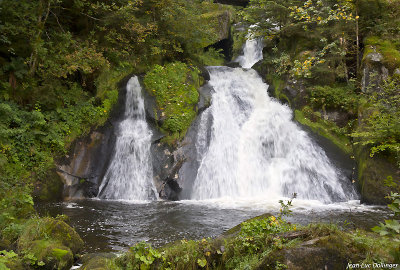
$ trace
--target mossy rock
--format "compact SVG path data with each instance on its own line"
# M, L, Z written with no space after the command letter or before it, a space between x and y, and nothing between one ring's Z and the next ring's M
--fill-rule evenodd
M314 132L326 138L338 147L342 151L347 155L351 155L353 152L352 145L349 138L345 135L340 133L340 129L334 122L327 120L322 119L318 113L313 112L311 108L305 106L301 111L296 109L294 115L296 121L305 126L309 127Z
M38 240L31 242L28 248L24 250L24 252L30 254L34 255L38 262L42 262L45 264L40 268L45 269L60 269L58 270L70 269L73 264L74 260L74 256L70 248L62 245L57 241L51 240Z
M68 247L75 254L79 253L83 247L83 241L75 230L63 221L59 219L49 218L41 218L39 219L33 219L28 222L26 226L25 230L20 237L18 242L18 246L20 250L26 249L34 240L50 239L59 243L64 246Z
M37 262L45 262L43 269L69 269L72 265L74 261L74 256L82 250L83 246L83 242L75 230L63 221L59 219L49 218L36 218L28 221L25 228L18 241L18 249L20 254L32 254L37 260Z
M391 202L386 197L392 191L399 192L400 182L400 176L396 164L387 157L383 155L375 155L372 159L368 154L368 150L364 148L358 149L356 158L358 166L358 182L357 182L361 195L361 203L384 205ZM384 181L390 175L398 186L394 190L385 185Z
M113 259L117 257L115 254L111 253L93 253L95 254L90 254L84 255L82 259L82 263L83 263L80 269L81 270L111 270L118 269L118 268L115 264Z
M376 234L371 233L367 233L361 230L350 232L346 232L339 230L336 226L328 224L313 224L301 229L298 233L302 239L292 246L285 246L272 252L267 254L254 269L289 269L295 270L306 269L346 269L349 262L358 263L364 262L371 263L377 260L390 261L394 261L394 257L389 251L397 249L399 244L389 239L380 237ZM278 266L286 266L283 268L278 268Z

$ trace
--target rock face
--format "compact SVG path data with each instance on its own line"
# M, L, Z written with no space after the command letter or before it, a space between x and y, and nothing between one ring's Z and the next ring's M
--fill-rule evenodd
M394 183L400 184L400 171L397 167L395 161L391 161L385 155L375 155L372 159L369 155L369 150L365 148L360 148L357 155L358 171L358 179L357 183L361 194L361 203L385 205L391 202L384 197L394 190L384 185L384 181L388 176L392 176ZM399 192L398 187L396 192Z
M388 78L389 74L389 70L382 64L383 59L383 55L377 51L374 46L368 45L370 46L369 51L372 51L364 55L362 72L363 72L362 82L362 86L361 90L365 93L370 93L380 91L380 86L384 80Z

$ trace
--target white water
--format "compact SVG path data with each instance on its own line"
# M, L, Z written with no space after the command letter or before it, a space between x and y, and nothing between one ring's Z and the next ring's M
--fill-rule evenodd
M248 38L243 49L243 55L239 56L235 61L239 62L240 66L244 68L250 68L259 61L263 59L262 49L263 45L263 42L261 38L254 39L249 36L248 37Z
M196 145L200 163L192 192L191 199L200 200L223 198L227 200L257 199L277 202L279 198L288 197L295 192L301 200L315 200L319 202L328 203L355 199L356 195L351 187L346 188L342 181L347 181L335 167L331 164L323 150L310 139L308 135L293 122L291 110L286 106L269 97L267 91L268 87L253 69L245 70L240 68L216 67L208 67L211 78L209 82L214 89L211 106L202 114ZM254 40L246 43L243 56L240 62L244 67L249 68L262 57L262 43ZM212 120L211 135L208 136L207 123L210 116Z
M115 154L105 175L99 190L99 197L103 199L113 199L133 201L139 201L153 199L157 197L152 179L153 179L152 170L152 165L150 153L151 139L152 134L145 119L144 101L141 93L142 89L136 76L130 79L127 85L127 89L124 119L119 123L117 133L117 139L115 149Z

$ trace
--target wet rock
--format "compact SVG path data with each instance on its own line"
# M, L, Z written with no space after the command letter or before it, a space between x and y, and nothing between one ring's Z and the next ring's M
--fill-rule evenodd
M57 162L57 172L62 179L64 184L64 198L69 199L89 198L97 196L99 186L102 178L105 173L113 153L116 138L113 132L113 125L106 125L100 129L92 132L87 136L75 142L68 156Z
M209 72L206 67L202 66L200 67L199 68L200 72L200 76L206 81L210 80L210 76Z
M290 105L293 109L299 109L307 105L307 98L308 96L305 84L302 80L298 80L292 79L287 81L281 92L282 93L275 93L276 97L283 101L287 99Z
M163 180L163 184L160 188L159 195L160 198L174 201L179 200L179 195L182 190L178 182L179 177L178 173L182 166L185 161L186 160L180 159L175 165L169 172L167 177Z
M210 106L211 102L211 97L214 90L212 86L210 84L206 83L206 84L199 88L199 101L197 106L198 110L198 112L201 112Z
M334 122L337 126L342 127L346 126L351 119L353 119L352 115L348 112L336 110L330 111L320 110L321 115L322 119L329 121Z

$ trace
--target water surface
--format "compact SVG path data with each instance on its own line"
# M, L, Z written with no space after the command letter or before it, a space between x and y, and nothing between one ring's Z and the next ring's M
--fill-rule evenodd
M146 203L132 203L117 201L83 200L74 202L40 204L37 206L40 214L48 214L52 216L59 214L64 214L70 217L69 223L75 228L86 243L86 252L121 251L138 242L145 241L157 247L182 239L199 239L207 237L215 237L245 220L267 212L277 214L279 208L278 204L271 205L261 201L254 203L222 200L173 202L157 201ZM317 205L310 202L295 201L295 206L293 216L289 217L289 221L305 225L311 222L321 222L334 223L344 227L351 228L355 227L368 229L376 225L384 219L389 217L389 212L381 207L368 207L360 205L356 202L338 204L329 206Z

